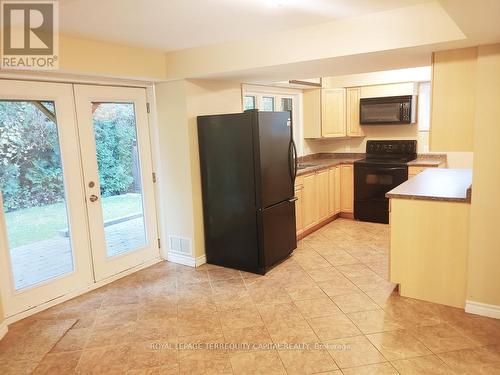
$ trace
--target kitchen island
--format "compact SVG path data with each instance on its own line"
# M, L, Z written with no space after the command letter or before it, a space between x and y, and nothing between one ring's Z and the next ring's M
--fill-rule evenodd
M470 197L473 171L464 169L430 168L417 175L386 194L390 201L390 229L391 233L390 256L390 281L399 284L399 291L402 296L414 298L461 308L465 307L469 223Z

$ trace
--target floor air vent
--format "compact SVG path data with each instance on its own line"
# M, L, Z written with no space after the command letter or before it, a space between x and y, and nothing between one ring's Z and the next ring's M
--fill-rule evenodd
M177 236L169 236L169 250L173 252L182 254L187 255L192 255L192 252L191 247L192 249L191 239Z

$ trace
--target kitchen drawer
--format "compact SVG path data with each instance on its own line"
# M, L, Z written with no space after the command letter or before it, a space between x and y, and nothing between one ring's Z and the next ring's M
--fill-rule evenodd
M430 167L422 167L414 166L410 166L408 169L408 173L409 177L412 177L420 173Z

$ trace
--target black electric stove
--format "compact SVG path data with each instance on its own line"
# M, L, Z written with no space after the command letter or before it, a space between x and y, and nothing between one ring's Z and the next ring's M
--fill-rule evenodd
M354 217L358 220L382 223L389 223L389 203L385 194L408 179L408 168L407 163L417 157L417 140L388 140L378 141L368 140L366 147L366 159L354 162Z

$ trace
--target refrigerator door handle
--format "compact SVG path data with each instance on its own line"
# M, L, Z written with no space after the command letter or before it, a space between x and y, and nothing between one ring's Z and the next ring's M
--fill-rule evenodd
M292 143L293 154L294 164L294 170L293 181L295 182L298 170L298 158L297 149L295 143L292 138L291 144Z
M298 201L298 197L292 197L292 198L287 201L291 203Z

